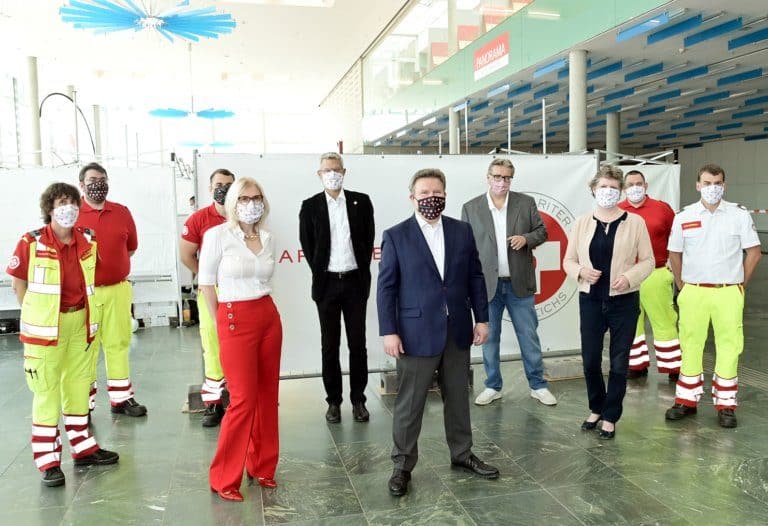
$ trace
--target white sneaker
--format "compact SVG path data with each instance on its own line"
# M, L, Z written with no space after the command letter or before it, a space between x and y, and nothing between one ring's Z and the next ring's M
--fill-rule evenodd
M501 392L491 388L487 388L479 394L476 398L474 402L477 405L483 406L489 404L495 400L503 398Z
M550 406L558 404L554 395L546 388L541 388L539 389L531 390L530 395L533 398L539 400L542 404Z

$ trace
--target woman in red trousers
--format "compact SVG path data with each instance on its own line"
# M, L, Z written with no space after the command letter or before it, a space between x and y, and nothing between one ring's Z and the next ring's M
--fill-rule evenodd
M211 489L224 500L243 501L240 489L244 466L250 479L256 479L261 486L273 488L277 485L274 479L279 453L278 412L278 389L282 335L282 327L279 314L271 298L271 279L274 269L274 239L262 226L269 211L269 205L261 187L254 179L245 177L236 180L227 194L224 205L228 221L205 232L199 266L199 284L211 312L215 312L221 362L230 395L230 404L223 419L216 453L211 464L209 475Z

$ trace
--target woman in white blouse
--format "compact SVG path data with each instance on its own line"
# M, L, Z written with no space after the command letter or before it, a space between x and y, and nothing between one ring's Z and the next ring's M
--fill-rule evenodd
M216 453L212 461L209 474L211 488L225 500L242 501L243 497L239 490L244 466L250 479L257 479L260 486L276 488L274 476L278 459L279 440L278 429L278 389L282 334L282 328L279 314L271 298L271 279L275 265L273 237L261 227L269 211L269 205L261 186L252 178L244 177L236 180L227 194L224 206L228 221L205 232L199 266L199 285L211 312L215 312L221 362L230 394L230 404L223 419Z

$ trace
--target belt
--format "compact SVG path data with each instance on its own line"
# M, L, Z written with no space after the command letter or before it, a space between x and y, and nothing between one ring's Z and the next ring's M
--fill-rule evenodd
M69 313L76 312L85 308L85 302L83 302L79 304L74 306L62 307L60 308L60 312L63 313Z
M339 272L331 271L325 271L329 276L340 280L351 277L354 274L358 272L358 269L354 269L352 270Z
M510 282L511 282L511 277L499 277L498 279L501 281Z
M709 283L686 283L687 285L691 285L700 287L709 288L721 288L733 286L741 286L743 283L733 283L729 284L725 283L721 284Z

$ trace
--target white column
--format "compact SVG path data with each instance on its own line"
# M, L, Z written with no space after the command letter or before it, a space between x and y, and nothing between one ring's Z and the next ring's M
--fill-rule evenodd
M456 16L456 0L447 0L447 12L448 34L448 51L449 57L455 54L459 50L458 39L458 26Z
M458 131L459 121L457 112L453 111L453 108L448 108L449 115L448 130L449 154L459 154L459 142Z
M586 60L587 52L583 50L574 50L569 53L569 152L579 152L587 150L587 120L586 109L587 89Z
M39 97L38 78L37 57L27 56L28 76L28 100L30 111L30 123L32 138L32 142L31 146L33 151L32 159L35 166L42 166L42 151L39 108L40 104Z
M614 161L618 159L618 155L612 155L612 153L616 154L620 153L620 113L618 112L607 113L606 120L606 145L605 147L608 153L607 156L607 160Z
M93 113L94 128L93 132L94 134L95 156L97 162L102 162L102 154L101 125L101 109L99 105L92 105Z

